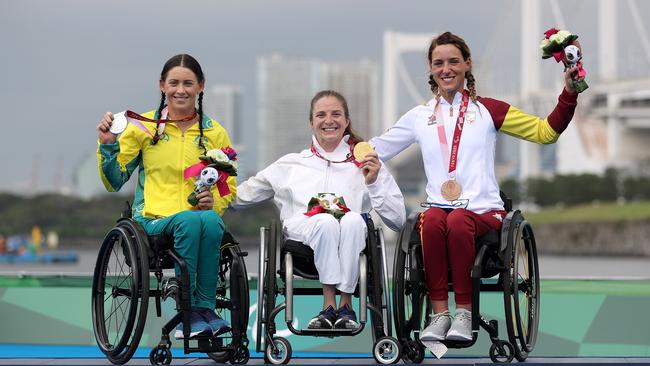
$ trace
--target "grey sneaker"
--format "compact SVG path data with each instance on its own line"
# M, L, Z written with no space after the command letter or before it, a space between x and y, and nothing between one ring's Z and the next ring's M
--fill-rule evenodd
M462 308L458 308L455 314L455 318L452 323L451 327L448 332L446 338L447 340L464 341L472 341L472 326L471 311Z
M434 314L432 316L429 324L420 334L420 340L425 341L439 341L444 340L447 333L450 328L451 324L451 316L449 312L445 310L445 312Z

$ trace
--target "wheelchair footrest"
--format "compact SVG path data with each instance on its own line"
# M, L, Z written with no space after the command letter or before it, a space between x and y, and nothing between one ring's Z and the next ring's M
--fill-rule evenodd
M316 336L330 337L343 336L349 335L358 329L301 329L300 332L305 335Z
M209 336L199 336L190 339L187 344L185 348L185 354L198 352L201 353L219 352L227 350L232 350L232 347L224 347L222 338ZM197 346L193 347L189 346L190 342L196 342Z

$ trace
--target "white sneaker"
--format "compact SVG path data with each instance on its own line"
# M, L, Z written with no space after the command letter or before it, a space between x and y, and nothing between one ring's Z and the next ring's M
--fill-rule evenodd
M472 341L472 326L471 311L462 308L458 308L455 313L455 317L449 330L446 337L447 340L464 341Z
M447 333L450 328L451 324L451 316L449 312L445 310L445 312L434 314L432 316L429 324L420 334L420 340L425 341L439 341L444 340Z

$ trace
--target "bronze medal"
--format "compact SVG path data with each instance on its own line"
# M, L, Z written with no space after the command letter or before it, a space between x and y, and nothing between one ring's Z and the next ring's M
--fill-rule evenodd
M461 197L460 196L462 191L462 187L457 181L452 179L453 180L448 180L443 183L441 187L441 194L444 199L448 201L454 201Z

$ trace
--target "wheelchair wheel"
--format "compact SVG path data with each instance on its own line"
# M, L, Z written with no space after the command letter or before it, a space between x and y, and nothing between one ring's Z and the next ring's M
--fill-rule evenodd
M406 363L421 363L424 357L424 347L415 340L414 332L419 331L422 325L423 311L427 301L426 290L424 283L424 278L416 278L423 267L421 252L421 245L412 245L411 241L412 235L416 239L418 234L416 226L418 220L418 216L410 218L404 227L397 242L394 259L393 278L393 310L395 321L395 328L396 336L402 346L403 352L402 357Z
M171 364L172 358L172 353L169 345L157 345L150 353L149 358L151 365L167 365Z
M217 305L222 304L232 303L233 310L227 308L221 309L217 309L223 319L227 320L231 324L232 328L242 332L242 338L245 337L245 333L248 326L248 313L250 304L247 273L245 263L243 259L239 254L239 247L233 243L223 243L221 249L221 254L219 278L219 282L217 288ZM223 363L230 361L236 356L237 350L233 351L229 351L206 353L214 362Z
M292 349L290 344L285 338L281 337L273 337L273 345L267 344L265 348L264 358L264 362L275 365L286 364L290 361L292 353Z
M144 328L148 306L149 276L148 256L145 251L145 246L142 241L143 235L134 222L130 220L122 220L106 235L99 252L94 273L92 288L92 313L94 334L98 345L100 349L112 363L121 364L128 362L137 348Z
M510 363L514 357L512 344L506 341L497 341L491 345L489 352L490 359L495 363Z
M400 347L397 340L392 337L382 337L377 340L374 344L373 349L373 356L375 360L378 364L390 364L397 363L400 358Z
M532 229L519 211L514 211L508 226L503 227L507 230L508 240L505 255L506 270L503 283L506 320L509 339L514 349L514 356L520 361L524 361L533 350L536 342L538 332L540 307L539 300L539 272L536 245Z
M391 324L384 324L383 318L387 318L390 316L386 313L391 310L382 308L390 306L384 301L383 286L383 264L378 232L375 228L372 220L368 220L368 246L367 251L369 258L368 278L369 289L368 294L370 303L383 313L381 315L371 311L371 318L373 342L383 337L390 335L390 328Z
M267 341L266 336L268 332L270 319L270 315L275 306L275 298L277 285L276 280L276 266L277 250L280 239L281 230L278 230L278 223L272 219L269 231L264 237L260 244L260 252L259 256L257 313L256 352L261 352L265 349L261 345ZM262 234L266 229L262 228ZM268 334L270 338L273 334Z

